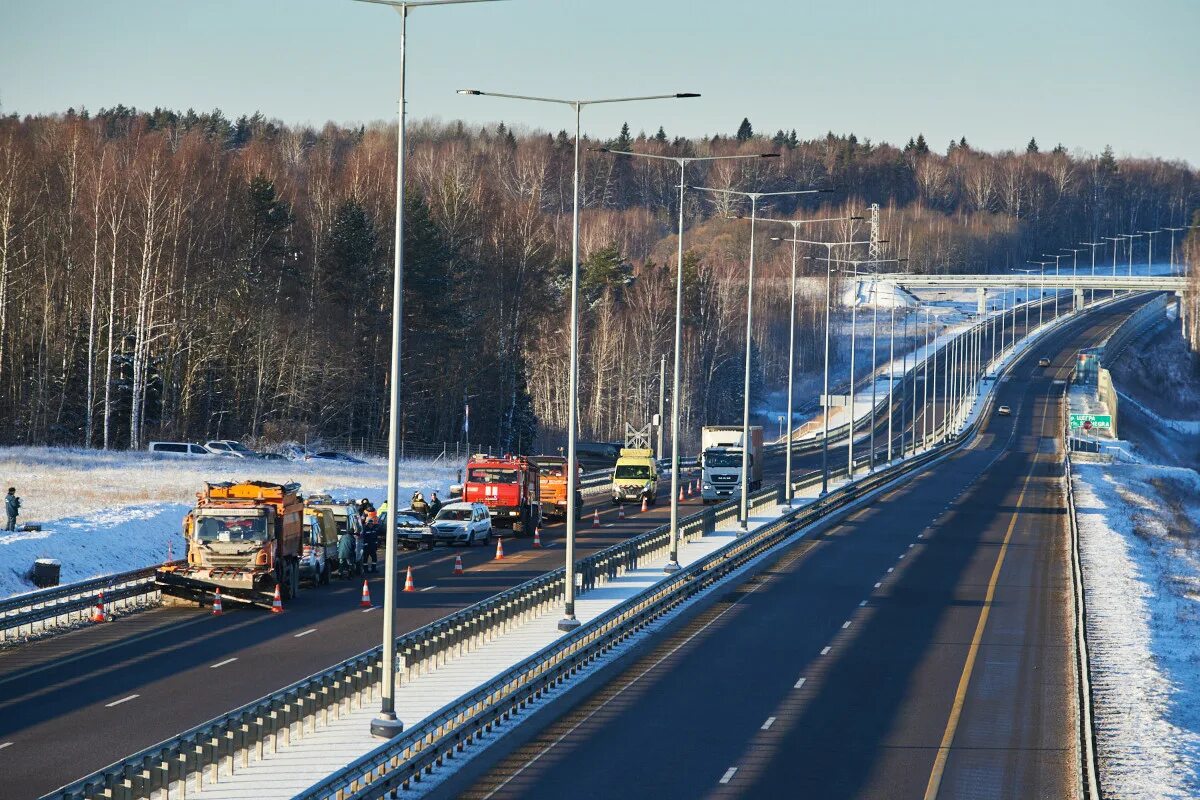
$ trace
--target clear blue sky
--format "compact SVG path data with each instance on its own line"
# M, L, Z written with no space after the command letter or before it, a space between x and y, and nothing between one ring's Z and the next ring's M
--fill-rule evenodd
M1200 167L1200 0L1004 0L882 0L842 3L795 0L510 0L501 3L414 10L409 21L410 115L559 129L568 125L567 109L455 95L459 87L582 97L682 91L701 91L702 99L593 109L584 115L588 131L613 136L623 120L652 134L661 123L669 134L733 133L744 115L761 131L796 128L803 138L833 130L900 144L921 130L937 150L964 134L972 145L992 150L1023 147L1029 139L1097 152L1110 143L1118 154L1184 159ZM224 110L230 117L255 111L290 122L356 122L388 118L395 113L398 15L388 8L345 0L5 0L0 3L0 110L23 113L124 105Z

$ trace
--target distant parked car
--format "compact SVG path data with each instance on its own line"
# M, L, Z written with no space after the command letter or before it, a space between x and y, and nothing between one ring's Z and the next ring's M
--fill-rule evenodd
M215 455L203 445L183 442L169 442L151 441L147 447L148 452L164 455L193 457L197 456L206 457L211 457Z
M280 453L260 453L259 458L266 461L285 461L289 459L286 456Z
M214 440L205 443L205 447L212 452L217 455L247 459L260 458L258 453L246 447L236 440Z
M1038 361L1038 367L1048 367L1052 364L1048 357L1041 357Z
M1007 405L999 405L997 409L997 414L1003 416L1007 416L1011 415L1011 408Z
M366 462L362 460L345 453L336 451L323 451L314 453L309 456L309 460L319 460L332 461L349 464L365 464Z
M285 459L291 461L304 461L308 459L310 455L309 451L304 447L295 443L282 445L277 452Z

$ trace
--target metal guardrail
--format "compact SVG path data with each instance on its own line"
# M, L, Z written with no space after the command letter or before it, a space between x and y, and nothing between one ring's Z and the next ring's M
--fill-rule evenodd
M0 643L6 643L41 631L89 613L95 606L99 592L104 591L106 605L116 602L119 608L125 607L131 599L157 593L154 581L155 572L163 565L156 565L125 572L45 589L0 601Z
M1065 492L1071 544L1071 566L1073 594L1076 682L1079 728L1081 796L1087 800L1100 800L1102 796L1098 777L1099 773L1098 755L1095 743L1096 738L1093 699L1090 675L1090 660L1087 638L1087 612L1082 569L1079 531L1073 490L1071 448L1066 446L1063 457ZM1068 404L1064 402L1062 424L1065 437L1070 437L1069 421L1067 416Z
M312 788L304 797L369 797L413 779L477 735L596 658L648 622L771 547L797 527L807 525L891 481L922 468L968 442L982 413L957 437L850 483L708 556L561 639L518 668L528 667L522 679L502 683L511 671L451 705ZM48 799L141 798L192 781L197 787L248 764L251 750L260 761L269 747L273 752L343 711L374 701L374 688L380 679L382 647L374 648L143 750L44 796ZM558 602L563 593L564 569L558 568L396 638L401 684L489 641ZM577 561L581 594L657 555L669 545L669 526L663 525ZM736 499L686 517L680 524L681 541L691 540L737 514ZM775 485L750 495L750 510L779 501L783 485ZM799 481L797 489L812 485L821 479L818 474ZM375 779L367 795L363 784Z
M1165 318L1168 296L1161 294L1147 302L1114 330L1101 347L1100 359L1101 365L1107 367L1116 361L1130 344L1138 339L1151 327L1158 324Z

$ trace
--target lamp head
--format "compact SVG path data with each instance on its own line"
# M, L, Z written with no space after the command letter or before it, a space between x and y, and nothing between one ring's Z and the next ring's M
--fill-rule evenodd
M693 98L697 98L701 96L699 93L686 93L678 93L674 96L680 99Z
M482 91L475 89L461 89L457 90L457 94L463 95L482 96Z

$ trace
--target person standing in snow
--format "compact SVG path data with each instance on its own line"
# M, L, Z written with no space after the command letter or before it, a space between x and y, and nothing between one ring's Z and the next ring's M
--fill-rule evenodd
M7 519L5 529L7 531L16 531L16 522L21 504L20 498L15 495L15 487L10 487L7 492L5 506Z

